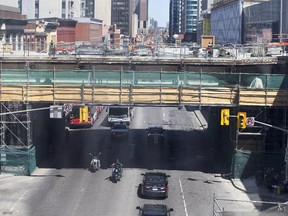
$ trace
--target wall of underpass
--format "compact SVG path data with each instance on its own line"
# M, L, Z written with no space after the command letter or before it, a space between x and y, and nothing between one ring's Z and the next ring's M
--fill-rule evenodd
M35 146L36 150L36 159L37 167L43 167L48 166L46 161L50 161L59 147L65 142L65 118L59 119L54 118L50 118L50 109L45 109L47 110L43 110L32 112L31 117L31 129L32 141ZM52 104L37 103L33 103L33 109L48 107Z

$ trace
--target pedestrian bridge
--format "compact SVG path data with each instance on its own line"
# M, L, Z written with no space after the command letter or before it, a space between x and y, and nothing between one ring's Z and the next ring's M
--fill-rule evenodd
M279 74L235 73L192 72L150 71L107 71L85 70L5 70L0 71L1 80L0 85L1 92L0 101L45 102L50 102L54 104L74 103L107 104L155 105L198 105L209 106L213 105L220 106L287 106L287 78L285 74Z

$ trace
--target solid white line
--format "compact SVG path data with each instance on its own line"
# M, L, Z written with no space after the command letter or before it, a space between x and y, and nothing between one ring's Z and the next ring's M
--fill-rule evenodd
M180 179L179 177L179 183L181 191L182 198L184 206L185 214L185 216L189 216L188 213L185 199L184 194L184 193L181 180Z

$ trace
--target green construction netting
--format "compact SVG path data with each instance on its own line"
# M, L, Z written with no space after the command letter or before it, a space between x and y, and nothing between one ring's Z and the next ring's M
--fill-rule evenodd
M1 157L0 164L1 172L6 173L8 173L18 175L30 175L36 168L35 147L27 149L28 148L17 148L5 146L4 146L0 148L0 153Z
M285 164L284 159L284 153L280 152L273 153L261 152L253 152L246 150L236 150L235 148L232 163L231 172L233 178L238 179L250 177L250 176L255 174L258 170L262 170L264 168L269 168L280 169Z
M139 85L144 86L161 86L173 87L181 85L184 87L232 87L266 89L287 89L287 78L285 74L270 74L248 73L216 73L182 72L160 71L104 71L82 70L59 70L55 71L51 70L7 70L9 69L0 71L1 81L2 85L20 84L39 85L49 85L53 84L62 85L79 85L114 86L124 86L131 85L135 86Z

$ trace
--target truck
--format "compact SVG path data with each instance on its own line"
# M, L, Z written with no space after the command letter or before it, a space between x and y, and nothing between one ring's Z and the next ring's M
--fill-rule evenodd
M69 124L70 128L81 128L92 127L97 118L99 113L100 113L100 107L96 106L78 105L73 105L71 112L69 114Z
M114 123L116 123L120 122L125 123L128 125L131 123L133 116L133 111L134 111L133 107L127 106L111 106L107 108L108 110L108 124L111 126L113 126Z

